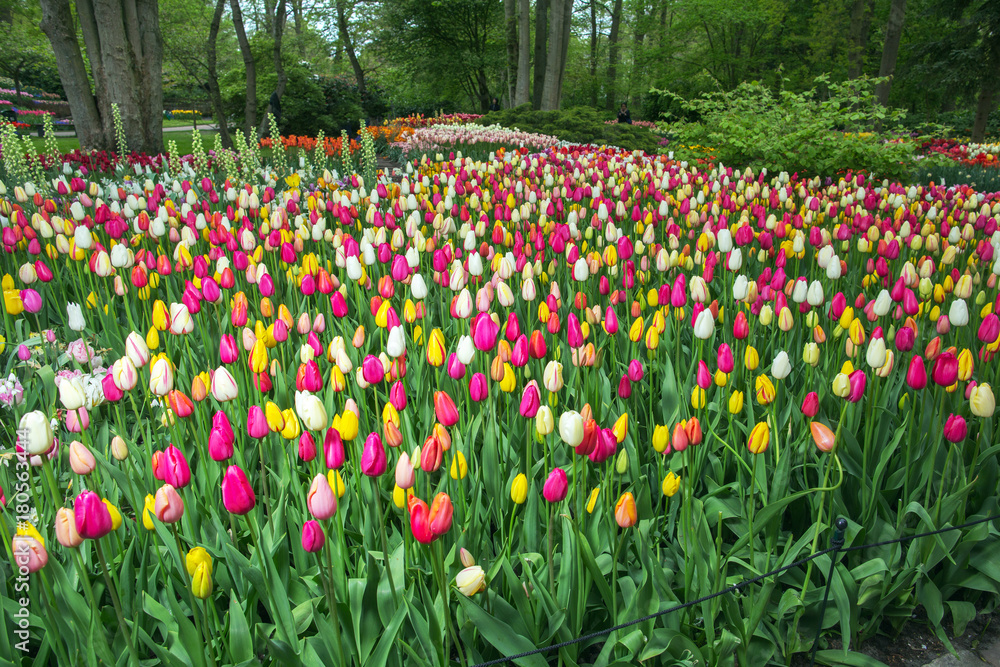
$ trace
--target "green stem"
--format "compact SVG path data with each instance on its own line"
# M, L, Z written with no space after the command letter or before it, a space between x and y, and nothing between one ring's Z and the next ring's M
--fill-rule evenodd
M99 560L105 580L109 590L114 608L117 616L120 628L124 636L130 656L134 665L138 666L140 663L139 657L133 644L129 633L125 623L116 587L113 584L109 575L106 562L102 550L100 539L94 541L98 561Z
M379 523L380 537L382 545L384 562L389 583L394 603L398 606L399 601L391 570L390 555L388 548L388 544L385 523L385 517L383 513L381 495L374 478L371 481L376 503L376 510Z

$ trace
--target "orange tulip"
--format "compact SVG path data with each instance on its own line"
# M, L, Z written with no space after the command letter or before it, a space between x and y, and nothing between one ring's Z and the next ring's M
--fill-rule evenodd
M818 449L823 452L831 452L835 447L835 434L830 428L823 424L818 422L812 421L810 424L810 428L813 439Z

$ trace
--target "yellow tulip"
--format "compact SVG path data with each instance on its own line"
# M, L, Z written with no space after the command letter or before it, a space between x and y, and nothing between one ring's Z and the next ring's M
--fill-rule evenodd
M756 454L760 454L767 450L769 444L770 432L768 424L764 422L760 422L755 425L752 430L748 442L748 448L751 453Z
M742 391L733 391L728 402L728 409L731 414L737 414L742 411L744 400L744 396Z
M595 487L591 492L589 496L586 509L588 513L593 513L600 491L600 487Z
M616 438L618 444L621 444L625 438L628 432L628 412L621 414L612 427L612 431Z
M520 505L526 501L528 486L526 475L521 473L516 476L511 485L510 494L512 500L515 504Z
M662 493L667 497L673 497L679 491L681 478L671 471L667 473L662 483Z
M668 427L664 425L655 426L652 438L652 445L655 451L662 454L665 450L670 439L670 431Z
M463 453L459 451L453 459L450 470L451 479L459 480L464 479L468 472L468 467L466 459Z

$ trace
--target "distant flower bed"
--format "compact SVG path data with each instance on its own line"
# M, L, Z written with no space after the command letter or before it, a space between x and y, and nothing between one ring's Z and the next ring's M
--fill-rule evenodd
M174 110L172 111L168 111L168 116L176 120L195 120L203 117L202 113L198 110Z
M925 153L934 153L945 156L961 164L969 166L1000 167L1000 143L965 143L952 139L937 139L924 143L921 147Z
M424 152L434 152L447 149L490 148L495 146L522 147L540 151L558 144L559 140L554 136L524 132L495 125L485 127L476 125L437 125L432 127L417 128L413 134L394 144L405 155Z
M428 127L436 125L460 125L474 122L483 117L482 114L455 113L429 117L418 114L394 119L389 125L399 124L416 128L419 127Z
M395 120L389 125L367 127L364 131L368 132L376 141L381 139L391 144L402 141L408 136L414 133L414 128L396 124ZM285 149L296 148L307 151L314 151L317 146L317 139L312 137L293 135L280 137ZM327 156L339 155L342 150L342 139L338 137L326 137L323 141L324 151ZM260 140L260 148L273 148L273 139L266 137ZM353 139L350 142L349 149L352 154L361 148L359 142Z
M657 129L656 123L651 121L633 120L631 124L635 126L644 127L654 130ZM605 124L613 125L618 123L617 119L614 120L606 121Z

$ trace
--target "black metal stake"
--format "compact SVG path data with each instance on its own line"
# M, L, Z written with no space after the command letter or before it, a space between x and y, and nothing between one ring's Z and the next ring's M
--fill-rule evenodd
M845 532L848 526L847 518L841 517L836 520L834 534L830 545L833 550L831 554L831 560L820 610L820 614L813 645L810 654L810 667L815 667L815 660L825 617L825 612L832 583L832 579L839 555L845 540Z

